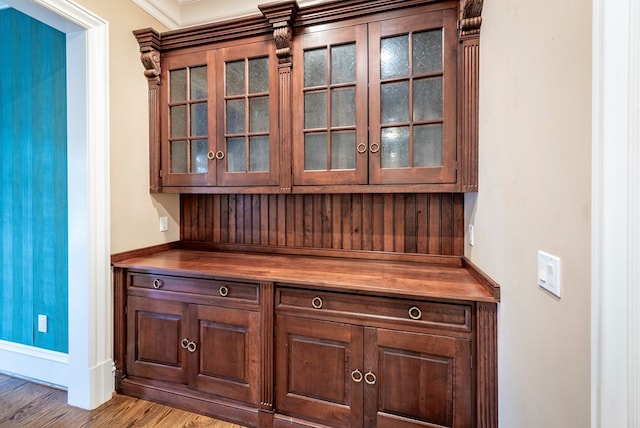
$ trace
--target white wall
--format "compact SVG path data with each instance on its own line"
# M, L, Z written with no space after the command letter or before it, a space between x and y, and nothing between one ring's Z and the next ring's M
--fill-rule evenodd
M499 413L501 427L535 428L589 427L590 417L590 299L591 85L591 6L589 2L574 0L559 1L489 0L484 3L481 41L480 102L480 192L466 197L467 220L475 225L475 247L466 247L467 255L502 286L499 325ZM538 287L536 275L538 249L561 257L561 299L557 298Z

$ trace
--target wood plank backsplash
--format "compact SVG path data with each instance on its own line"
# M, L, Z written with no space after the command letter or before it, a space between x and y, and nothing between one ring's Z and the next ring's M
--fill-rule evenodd
M455 193L436 193L432 194L329 194L289 195L213 194L203 195L181 194L181 236L182 240L222 244L235 244L345 250L376 251L438 255L464 255L464 195Z

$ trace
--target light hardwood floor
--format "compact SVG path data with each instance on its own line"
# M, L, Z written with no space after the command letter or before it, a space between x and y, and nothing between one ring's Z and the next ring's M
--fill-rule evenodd
M241 426L220 421L147 401L115 394L112 399L95 410L88 411L66 405L67 395L66 391L30 382L20 379L0 374L0 427L41 428L49 427L64 428L79 428L83 427L100 428L150 427L169 428L242 428Z

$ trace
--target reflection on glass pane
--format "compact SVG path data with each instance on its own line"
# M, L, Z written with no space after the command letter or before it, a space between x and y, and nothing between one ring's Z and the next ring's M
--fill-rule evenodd
M191 173L206 173L208 168L208 160L207 156L208 150L208 145L207 140L195 140L191 142Z
M327 48L321 48L323 49L308 50L304 52L304 87L321 86L327 85Z
M171 141L170 144L170 167L171 173L187 173L187 141Z
M409 82L406 81L402 82L388 83L381 85L381 93L382 97L381 102L381 122L385 124L401 122L407 122L409 119Z
M442 71L442 29L434 30L416 33L413 36L413 74L418 74Z
M400 168L409 167L409 127L393 127L391 128L386 128L381 130L381 168Z
M264 92L269 92L269 78L268 57L258 58L249 60L249 93L252 94Z
M381 79L385 79L397 77L408 76L409 74L409 43L408 35L404 35L381 39L381 75Z
M269 132L269 97L258 97L256 98L251 98L249 101L250 122L249 127L250 132L254 133L257 132Z
M340 89L335 89L331 91L331 126L355 126L355 88L342 88Z
M355 169L356 163L356 154L355 131L337 131L331 133L331 169Z
M180 106L175 106L170 108L170 118L171 138L182 137L186 137L187 126L186 125L186 108L185 104Z
M306 92L304 98L304 125L305 129L322 128L326 128L327 124L327 91L319 91L317 92Z
M191 104L191 136L206 136L208 131L207 120L207 102L203 103Z
M414 167L442 166L442 124L425 125L416 126L414 130Z
M251 137L249 142L250 146L249 159L249 171L254 172L265 171L269 171L269 136L261 136L259 137Z
M355 43L345 45L332 47L331 50L331 84L350 83L355 82L356 64L355 47Z
M170 102L178 102L186 100L186 69L179 69L175 70L170 70Z
M416 121L438 119L442 118L442 109L443 105L442 98L442 76L433 78L414 80L413 97L414 108L413 113L413 120Z
M191 68L191 77L190 98L191 100L202 99L207 98L207 66L200 66Z
M245 75L244 60L238 61L228 62L224 65L226 70L225 77L225 92L227 96L240 95L245 94Z
M227 160L227 172L246 172L246 147L244 138L227 138L227 152L226 156Z
M231 134L244 133L245 131L245 106L244 99L239 99L237 100L228 100L227 103L226 113L227 115L226 119L227 121L227 133Z
M313 134L306 134L304 144L304 170L308 171L319 170L327 170L327 133L315 133Z

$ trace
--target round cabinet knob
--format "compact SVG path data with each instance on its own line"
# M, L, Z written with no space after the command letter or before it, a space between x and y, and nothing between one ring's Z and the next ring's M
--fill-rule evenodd
M351 372L351 374L352 380L357 383L360 383L363 379L363 374L357 369L356 369Z
M323 303L322 299L318 296L317 296L313 298L311 303L313 308L317 309L321 309L323 305Z
M187 349L189 345L190 341L189 342L188 338L183 338L181 341L181 346L183 349Z
M196 351L197 347L197 345L193 342L189 342L187 346L187 350L192 353Z
M371 385L375 385L377 380L376 376L370 371L364 375L364 379L367 384Z
M227 297L229 292L229 291L228 287L224 286L222 286L219 288L219 292L220 296L225 297Z
M380 144L378 143L372 143L369 148L372 154L373 153L377 153L380 149Z
M357 145L357 152L363 154L361 153L365 153L367 149L367 147L365 143L361 143Z
M416 320L420 320L422 316L421 310L416 306L412 306L408 311L408 314L411 319Z
M216 156L214 152L213 151L209 151L207 155L207 157L209 160L213 160L215 157Z
M215 155L216 159L220 160L224 159L225 155L226 154L222 151L217 151Z
M162 280L158 279L154 279L153 283L152 284L155 289L159 289L160 288L164 285Z

